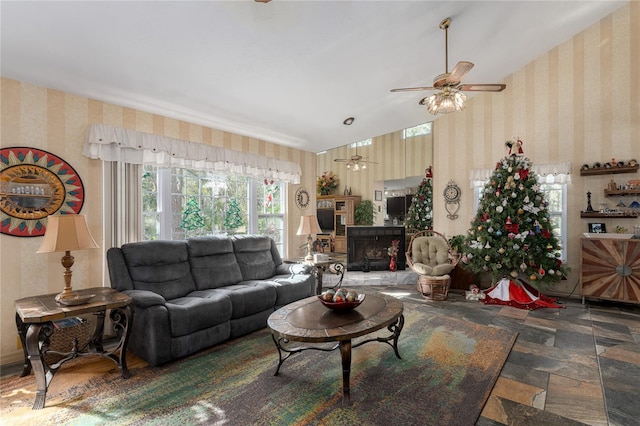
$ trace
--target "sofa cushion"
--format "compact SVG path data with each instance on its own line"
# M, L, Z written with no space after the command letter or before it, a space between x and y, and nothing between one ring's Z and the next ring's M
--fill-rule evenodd
M166 306L169 314L171 333L172 337L183 336L201 330L221 324L231 319L232 305L230 298L224 293L214 290L210 290L205 294L199 294L195 297L193 293L187 296L167 301Z
M242 279L242 274L236 260L232 241L226 237L196 237L188 240L187 244L192 273L197 289L200 290L220 287L239 283Z
M276 290L277 297L275 305L279 307L310 296L314 294L316 285L316 278L312 275L284 275L282 276L276 276L266 282L274 286Z
M185 296L196 289L194 281L192 277L188 254L187 246L185 241L159 241L155 240L124 244L121 248L135 290L148 290L159 294L167 300Z
M244 281L238 284L223 287L216 290L227 294L231 301L232 305L232 319L242 318L269 309L273 310L277 297L276 288L262 281L254 280Z
M282 262L276 263L272 250L272 240L267 237L251 235L240 235L232 237L235 254L238 264L242 274L243 281L269 279L275 275L276 266Z

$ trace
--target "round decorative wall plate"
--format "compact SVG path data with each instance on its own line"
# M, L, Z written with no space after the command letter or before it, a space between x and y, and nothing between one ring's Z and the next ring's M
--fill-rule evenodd
M297 189L295 196L295 201L297 206L301 209L305 209L309 206L310 200L310 196L308 192L304 187L301 187Z
M82 181L76 171L61 158L44 150L26 147L12 147L0 149L0 233L24 237L45 235L45 218L57 212L66 213L79 213L84 203L84 189Z

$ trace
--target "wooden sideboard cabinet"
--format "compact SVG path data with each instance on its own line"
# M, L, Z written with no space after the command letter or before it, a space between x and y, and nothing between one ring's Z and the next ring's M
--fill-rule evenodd
M590 238L582 237L581 242L581 295L584 303L584 298L596 298L631 303L640 303L640 239L600 238Z

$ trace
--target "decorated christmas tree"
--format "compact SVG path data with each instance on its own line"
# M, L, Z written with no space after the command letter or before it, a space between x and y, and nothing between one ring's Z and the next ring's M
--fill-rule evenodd
M413 197L405 221L405 226L409 229L423 230L432 229L433 219L433 199L432 172L430 166L426 171L425 176L420 184L416 193Z
M473 220L463 243L462 267L476 273L491 272L493 283L512 286L501 290L506 294L522 291L535 292L528 284L552 284L558 282L567 271L560 258L560 245L552 230L552 226L547 209L548 203L540 189L536 173L531 170L531 161L523 155L522 141L516 139L507 143L508 155L498 162L489 182L485 185L476 216ZM512 304L525 305L530 296L524 295L524 299ZM541 306L525 306L532 309ZM543 301L549 299L542 296ZM491 294L491 288L486 295Z
M196 200L192 197L188 202L185 211L184 210L180 227L185 230L190 231L199 229L205 226L204 220L200 214L200 208Z
M230 200L226 214L224 224L225 229L232 232L236 229L244 224L240 208L236 199L234 198Z

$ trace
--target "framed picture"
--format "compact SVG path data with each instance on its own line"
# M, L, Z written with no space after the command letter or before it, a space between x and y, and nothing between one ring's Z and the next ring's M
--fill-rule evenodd
M588 225L590 234L591 233L606 233L606 225L603 223L589 223Z
M375 201L382 201L382 191L376 190L374 192L375 198L374 196Z

